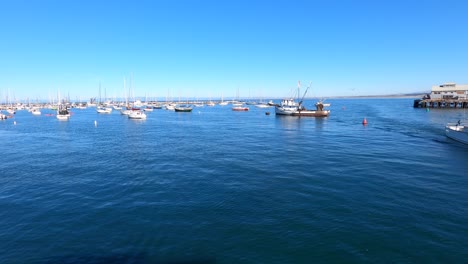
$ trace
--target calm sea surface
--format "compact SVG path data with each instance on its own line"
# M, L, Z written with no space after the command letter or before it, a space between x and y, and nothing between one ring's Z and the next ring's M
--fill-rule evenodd
M97 114L94 108L83 110L75 109L69 122L44 115L52 110L43 110L42 116L34 116L26 111L18 111L14 118L0 121L1 156L0 167L0 263L365 263L466 263L468 256L468 146L445 138L444 125L465 117L463 110L413 109L413 99L371 99L339 100L330 100L332 113L328 118L275 117L273 109L258 109L252 106L250 112L232 112L230 106L196 107L192 113L179 113L155 109L145 121L130 120L116 111L109 115ZM360 124L365 116L368 126Z

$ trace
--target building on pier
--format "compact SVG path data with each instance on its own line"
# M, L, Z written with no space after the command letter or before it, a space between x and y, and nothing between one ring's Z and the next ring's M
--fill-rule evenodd
M428 94L421 99L414 100L414 107L417 108L468 108L468 85L460 85L453 83L444 83L444 84L433 86L430 94Z
M446 83L441 85L433 86L431 91L430 98L435 100L440 99L444 99L448 100L452 99L456 100L461 99L461 100L466 99L468 99L468 85L458 85L454 83Z

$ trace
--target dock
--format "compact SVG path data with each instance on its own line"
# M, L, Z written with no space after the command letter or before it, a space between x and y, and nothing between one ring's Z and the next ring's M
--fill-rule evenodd
M414 100L414 108L431 108L452 109L464 109L468 108L468 100L466 99L460 99L456 100L450 99L416 99L418 100Z

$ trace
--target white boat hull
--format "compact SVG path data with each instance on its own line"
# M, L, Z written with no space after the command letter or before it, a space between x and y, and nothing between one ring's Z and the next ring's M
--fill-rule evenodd
M99 113L106 114L110 114L112 112L112 108L108 107L104 108L98 108L95 110Z
M446 132L446 136L454 140L461 142L465 144L468 144L468 129L467 127L463 125L462 125L451 124L447 125L445 130Z
M316 110L309 110L307 109L299 103L295 102L294 99L283 99L281 103L281 104L275 106L275 111L276 115L295 116L321 117L325 117L329 116L330 112L330 110L324 110L324 106L322 102L321 101L316 103Z
M132 112L128 114L128 118L131 119L138 119L143 120L141 119L146 119L146 114L140 111L132 111Z
M70 115L69 114L67 115L63 115L57 114L56 116L58 120L68 120L70 119Z

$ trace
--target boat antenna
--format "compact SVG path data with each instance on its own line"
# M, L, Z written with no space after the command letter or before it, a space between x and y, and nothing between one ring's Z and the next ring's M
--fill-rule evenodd
M306 94L308 90L311 86L311 82L308 87L306 89L299 103L299 105L301 105Z

